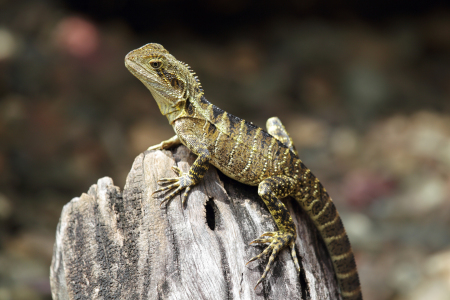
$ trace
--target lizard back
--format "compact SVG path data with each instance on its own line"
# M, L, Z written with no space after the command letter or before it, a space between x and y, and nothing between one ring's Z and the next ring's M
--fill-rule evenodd
M266 178L275 175L286 175L294 173L294 169L300 165L301 161L280 141L261 128L229 113L208 102L203 95L197 104L187 103L186 112L183 118L176 120L173 124L176 132L186 131L189 126L189 132L199 132L203 133L198 138L207 145L212 157L211 163L219 169L226 175L240 182L250 185L257 185Z

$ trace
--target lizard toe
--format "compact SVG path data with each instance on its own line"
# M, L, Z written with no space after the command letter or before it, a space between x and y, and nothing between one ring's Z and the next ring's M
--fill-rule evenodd
M261 277L257 283L255 289L267 275L272 266L275 259L279 253L284 247L289 246L293 257L295 266L297 270L300 270L295 250L295 242L294 235L290 233L284 233L279 231L277 232L267 232L263 234L257 239L250 243L270 243L265 250L258 255L250 259L247 264L264 256L270 253L269 259L265 269ZM267 236L269 238L262 238Z

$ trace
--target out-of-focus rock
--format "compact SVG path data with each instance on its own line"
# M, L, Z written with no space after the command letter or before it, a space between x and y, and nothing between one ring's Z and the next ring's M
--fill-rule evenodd
M166 124L159 123L153 120L145 120L136 123L132 126L131 126L128 134L131 148L133 152L140 152L144 151L149 147L157 144L172 137L175 133L171 129L169 126L162 126Z
M429 257L425 263L425 268L424 266L425 271L428 276L435 276L440 277L447 282L450 289L450 249L440 252Z
M449 199L449 195L447 194L447 182L438 176L414 176L405 181L405 185L402 189L402 193L395 197L395 202L391 203L392 209L390 217L399 218L422 217L438 210L445 200Z
M437 163L436 167L447 166L450 161L450 155L447 151L450 147L450 117L440 114L423 111L417 113L410 117L400 115L394 116L375 125L369 132L363 149L365 160L371 165L388 170L393 174L399 176L406 176L415 173L420 170L423 171L429 166L434 167L433 163ZM441 170L445 173L450 173L448 168Z
M426 299L441 300L446 300L450 299L450 286L448 281L440 280L427 280L427 281L420 283L416 288L411 291L406 299L413 300L422 300Z
M388 195L393 192L393 191L396 186L395 182L387 177L368 170L361 169L359 170L355 170L347 174L344 179L343 188L346 199L351 205L358 206L366 206L381 197Z
M15 53L18 46L17 43L16 39L12 32L6 28L4 28L0 27L0 61L8 59L12 57Z
M372 247L366 247L374 241L371 238L371 231L373 228L373 224L370 218L365 215L361 213L346 213L341 215L344 221L344 225L347 233L351 241L353 246L356 246L366 248L374 248Z
M290 120L286 126L290 129L289 133L294 140L297 141L299 148L320 147L325 145L327 141L327 137L330 129L327 124L319 119L310 118L306 117L297 117Z
M59 44L63 50L77 58L84 58L93 55L97 50L99 46L99 32L94 24L80 17L67 17L60 22L57 27L55 36L57 44Z
M346 127L342 128L339 128L334 131L331 137L330 144L330 149L337 157L342 158L346 158L356 154L356 152L359 146L359 138L353 129Z
M51 255L53 248L54 239L53 235L47 234L47 235L34 232L33 233L23 234L11 239L6 246L6 250L15 255L25 258L38 258L44 262L49 262L51 259Z
M12 205L10 201L4 194L0 193L0 221L3 220L7 219L11 214L12 212Z

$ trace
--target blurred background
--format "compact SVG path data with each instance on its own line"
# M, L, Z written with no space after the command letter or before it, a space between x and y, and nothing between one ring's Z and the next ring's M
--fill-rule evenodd
M281 118L294 140L303 161L321 180L332 196L343 218L355 251L365 300L450 299L450 5L445 1L345 1L328 0L276 1L229 0L209 1L76 1L0 0L0 300L50 299L49 272L57 222L63 205L82 193L103 176L111 176L116 185L122 187L134 158L148 147L172 136L173 132L146 88L125 69L123 60L126 53L149 42L161 43L179 59L190 64L201 80L208 99L225 110L262 126L267 118L275 115Z

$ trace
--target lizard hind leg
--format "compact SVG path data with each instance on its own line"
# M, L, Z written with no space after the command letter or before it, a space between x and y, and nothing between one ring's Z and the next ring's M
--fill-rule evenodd
M300 271L298 261L295 250L295 242L296 234L295 225L286 207L279 199L289 195L294 188L296 181L288 176L281 175L279 176L274 176L266 179L259 184L258 193L262 198L274 219L278 227L278 231L264 233L257 239L251 242L251 244L257 244L270 243L263 252L256 256L250 259L248 263L261 258L266 255L270 255L267 265L261 277L255 287L255 289L266 276L270 269L276 257L283 248L290 247L296 269Z
M278 117L272 117L267 120L266 125L267 130L269 134L270 134L285 145L287 147L298 157L298 153L293 143L292 139L285 128L281 121Z

